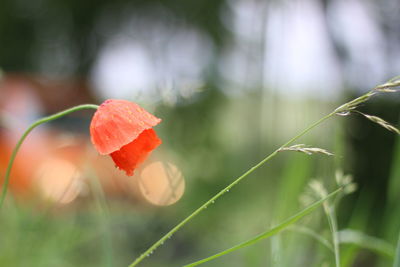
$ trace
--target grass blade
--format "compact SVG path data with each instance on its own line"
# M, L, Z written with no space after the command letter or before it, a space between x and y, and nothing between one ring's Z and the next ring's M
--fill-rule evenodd
M337 221L335 211L335 206L333 205L327 205L325 202L324 206L329 225L330 230L332 235L333 246L335 259L335 265L336 267L340 267L341 266L340 261L340 256L339 241L338 232Z
M376 252L376 253L389 258L393 259L395 253L395 249L393 245L389 243L384 240L371 236L359 231L349 229L345 229L338 232L340 244L353 244L365 249Z
M393 267L400 267L400 235L399 233L399 237L397 245L395 258L394 261Z
M322 236L316 232L314 230L307 227L302 226L298 225L294 225L287 229L289 230L306 235L312 238L317 241L324 246L330 251L333 253L334 253L333 245L326 239Z
M258 242L259 241L270 237L280 232L291 225L298 221L298 220L312 212L314 209L321 205L325 201L330 198L334 196L338 193L343 190L342 186L325 197L315 202L296 214L291 217L282 223L269 230L258 235L248 240L230 248L214 255L206 258L184 266L189 267L196 266L214 259L232 252L241 248L243 248Z

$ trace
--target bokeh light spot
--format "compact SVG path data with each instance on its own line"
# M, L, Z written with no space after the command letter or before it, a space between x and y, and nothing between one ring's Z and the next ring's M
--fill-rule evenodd
M173 204L177 202L182 196L184 192L185 186L184 178L181 172L178 167L170 163L158 161L150 164L144 167L140 174L138 178L139 189L141 193L146 200L152 204L161 206L165 206Z
M35 180L42 197L61 204L66 204L71 202L77 198L77 197L84 188L81 172L71 163L65 160L59 159L48 159L37 169L35 176Z

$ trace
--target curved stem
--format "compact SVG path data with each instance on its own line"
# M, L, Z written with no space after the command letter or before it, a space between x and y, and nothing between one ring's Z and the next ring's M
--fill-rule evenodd
M10 178L11 169L18 151L23 142L29 133L36 127L44 123L49 122L62 117L73 112L86 109L97 109L99 105L87 104L82 104L84 105L79 105L65 110L49 116L40 119L35 122L29 126L18 141L12 152L10 160L7 167L2 187L2 190L0 198L0 208L1 208L5 199Z

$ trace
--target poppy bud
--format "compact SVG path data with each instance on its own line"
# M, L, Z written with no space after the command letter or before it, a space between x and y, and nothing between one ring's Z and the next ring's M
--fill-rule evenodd
M156 133L152 128L162 121L136 104L125 100L117 100L111 99L103 102L93 116L90 126L91 141L99 153L103 155L110 155L118 168L125 171L128 176L133 175L134 169L147 158L151 151L155 149L161 142Z

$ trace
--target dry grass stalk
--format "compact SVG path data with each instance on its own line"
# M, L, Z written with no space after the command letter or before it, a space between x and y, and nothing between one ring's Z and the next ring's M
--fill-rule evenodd
M400 76L398 76L393 78L387 82L374 88L374 90L381 92L398 92L400 89Z
M346 116L350 114L350 112L357 108L359 105L369 100L372 96L376 94L376 92L372 91L370 91L370 92L342 105L339 107L334 111L337 115Z
M383 127L390 131L394 132L400 135L400 130L398 129L394 126L387 122L381 118L376 116L364 114L364 113L358 111L356 112L362 115L371 121L377 124L378 124Z
M298 144L288 147L284 147L280 149L279 148L279 152L286 151L294 151L304 153L308 155L317 154L317 153L322 154L328 155L330 156L334 155L334 154L324 149L320 148L310 147L306 147L306 145L302 144Z

